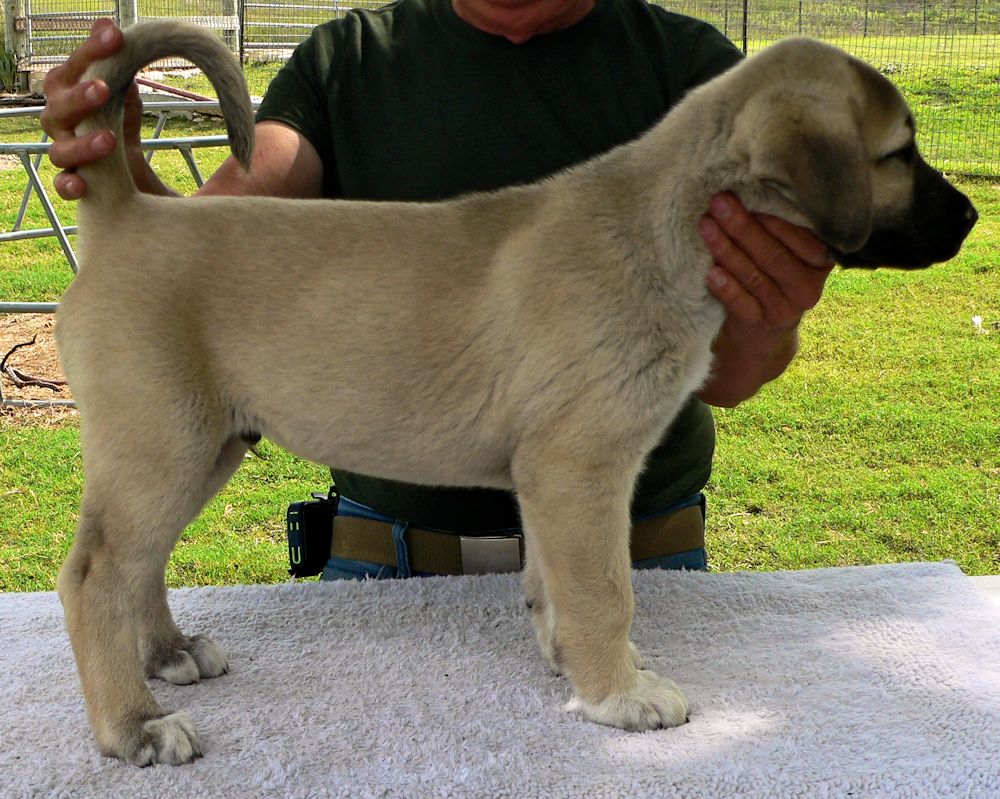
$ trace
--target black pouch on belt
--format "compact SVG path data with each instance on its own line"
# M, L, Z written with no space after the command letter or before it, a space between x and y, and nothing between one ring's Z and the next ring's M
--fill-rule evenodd
M314 500L292 503L287 509L286 524L290 567L289 574L295 578L314 576L321 573L330 556L333 525L333 519L336 514L339 496L332 486L327 496L313 494Z

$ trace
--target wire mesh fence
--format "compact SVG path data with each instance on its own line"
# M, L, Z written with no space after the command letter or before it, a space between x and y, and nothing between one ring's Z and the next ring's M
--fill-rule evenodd
M676 0L659 0L667 9L699 17L715 25L748 54L790 35L806 35L829 41L868 61L896 82L915 109L923 151L936 166L951 172L1000 176L1000 0ZM301 0L11 0L24 6L24 27L30 35L22 60L33 68L60 61L85 34L92 18L111 15L126 25L141 17L185 17L219 32L242 58L251 92L260 95L297 43L306 37L312 27L353 7L376 8L381 1Z
M748 54L786 36L805 35L828 41L869 62L895 82L913 107L919 128L921 147L932 164L953 173L1000 175L1000 3L995 0L739 0L682 0L669 4L672 9L710 21Z
M22 66L27 69L51 66L64 60L66 56L85 36L93 20L103 17L119 18L117 0L76 0L70 5L53 0L43 0L39 3L24 0L4 9L9 14L12 9L17 17L13 20L7 19L5 28L6 48L15 51L22 59Z

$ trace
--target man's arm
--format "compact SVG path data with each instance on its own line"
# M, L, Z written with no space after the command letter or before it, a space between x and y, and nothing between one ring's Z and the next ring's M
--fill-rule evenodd
M828 248L808 230L772 216L750 214L732 194L722 194L713 198L709 213L701 220L700 231L715 261L708 277L708 288L726 309L726 320L713 345L715 360L713 372L698 396L710 405L732 407L754 395L763 385L782 374L795 356L798 346L798 330L803 314L817 304L834 263Z
M51 162L64 170L53 181L60 196L68 200L80 199L87 187L75 168L105 157L116 145L114 134L108 130L96 131L84 137L76 137L75 125L109 100L109 88L101 81L80 81L91 62L113 55L123 44L122 32L109 20L99 20L93 25L90 37L73 52L65 63L49 72L45 80L46 107L42 115L42 125L53 141L49 153ZM199 191L200 195L257 195L295 197L321 197L323 168L320 156L310 142L296 130L279 122L263 122L256 126L256 144L249 171L245 171L231 156ZM168 195L176 193L161 182L145 161L140 145L141 109L137 88L133 85L127 94L123 127L123 144L133 177L139 190L147 193Z
M255 146L249 171L245 170L231 155L197 192L198 196L215 195L268 196L298 198L319 198L322 194L323 163L314 146L297 130L280 122L266 120L256 125Z

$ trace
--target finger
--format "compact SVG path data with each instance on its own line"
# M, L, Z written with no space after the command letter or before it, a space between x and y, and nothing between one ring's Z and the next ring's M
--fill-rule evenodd
M707 284L710 292L722 305L726 312L727 323L735 322L744 327L755 327L760 325L764 318L764 311L760 303L721 267L714 265L708 273Z
M59 77L67 83L76 83L92 62L107 57L120 49L123 39L122 32L111 19L98 19L93 23L90 36L77 48L73 51L63 66Z
M718 226L713 217L703 217L699 224L700 229L715 262L716 267L720 267L726 273L728 278L737 282L745 292L754 298L771 324L780 325L797 315L779 286L770 276L760 269L746 252L740 247Z
M721 220L725 234L733 240L734 246L745 253L752 269L738 261L731 263L716 256L761 302L771 323L780 326L795 320L801 313L817 305L832 265L824 246L810 231L774 217L765 215L750 215L734 195L722 194L713 198L711 204L712 218ZM777 293L766 291L767 283L762 276L769 279Z
M74 129L80 122L106 103L110 93L108 87L101 81L89 81L66 88L47 91L48 100L41 116L42 127L54 140L75 136Z
M781 241L798 260L796 267L789 271L781 286L782 290L802 312L813 308L820 300L827 280L834 267L835 263L829 248L810 231L776 217L761 215L758 219L769 232Z
M756 219L770 234L776 238L800 260L809 266L821 270L831 270L834 265L834 260L829 247L812 232L808 229L791 223L778 217L766 214L756 214Z
M754 265L770 277L780 281L794 264L796 260L793 254L752 215L746 210L735 196L729 193L721 193L713 197L710 202L710 214L724 232L746 255Z
M66 138L53 142L49 150L50 161L57 167L64 169L70 169L93 162L107 155L115 148L115 136L110 130L100 130L82 137L76 137Z
M65 200L77 200L84 196L86 189L86 184L80 176L73 172L69 171L58 173L52 182L59 196Z

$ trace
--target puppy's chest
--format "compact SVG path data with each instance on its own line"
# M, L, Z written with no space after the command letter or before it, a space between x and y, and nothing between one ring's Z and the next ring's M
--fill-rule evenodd
M687 395L697 390L704 382L711 368L711 346L724 318L724 313L717 301L706 294L706 299L674 305L665 302L654 317L648 319L641 328L636 327L632 350L622 358L622 364L629 377L626 382L639 393L648 395L655 403L660 397L671 403L678 395Z
M693 392L702 386L710 371L712 359L711 346L720 330L725 318L725 311L719 302L706 292L691 317L690 334L681 369L683 373L679 378L686 386L687 393Z

